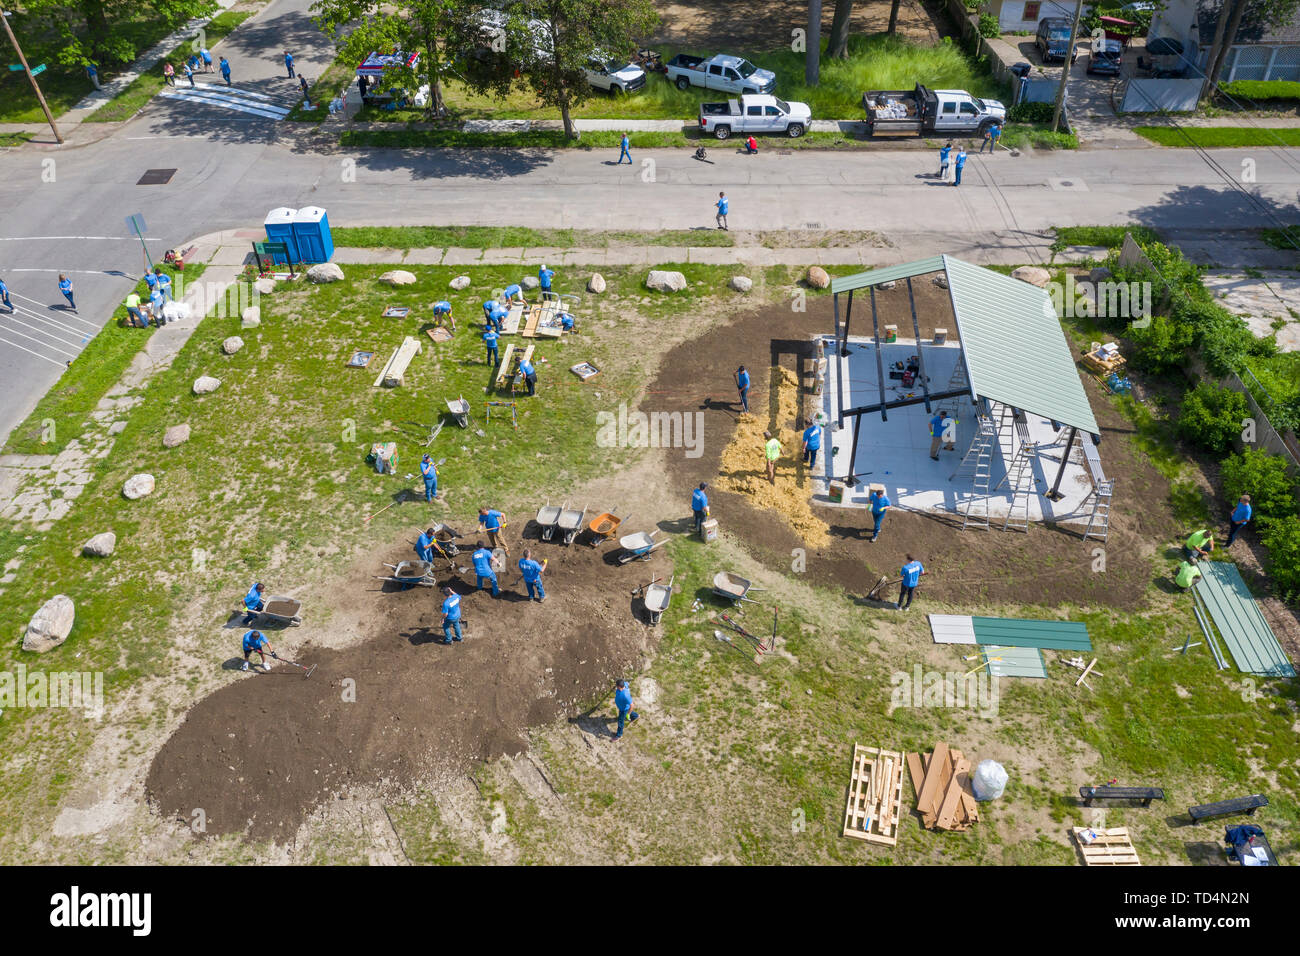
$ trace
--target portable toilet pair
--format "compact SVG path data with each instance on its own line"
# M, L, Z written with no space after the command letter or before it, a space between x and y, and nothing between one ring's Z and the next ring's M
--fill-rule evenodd
M299 261L307 263L322 263L330 260L334 251L334 247L326 210L319 207L305 207L297 211L292 220L292 228L295 244L300 256Z
M268 242L286 243L288 250L288 256L277 253L272 256L273 262L278 265L288 265L290 261L297 262L304 261L299 254L297 242L294 235L294 220L300 211L286 207L279 207L268 212L264 225Z

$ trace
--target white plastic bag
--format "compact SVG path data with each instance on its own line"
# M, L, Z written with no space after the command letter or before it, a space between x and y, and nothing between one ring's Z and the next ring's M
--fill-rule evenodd
M976 801L988 801L996 799L1003 794L1008 778L1008 774L1000 764L990 759L985 759L979 763L972 777L972 787Z

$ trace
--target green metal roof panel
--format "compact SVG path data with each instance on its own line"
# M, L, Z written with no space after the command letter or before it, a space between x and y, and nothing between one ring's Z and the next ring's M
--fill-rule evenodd
M978 645L991 645L1089 651L1092 649L1086 626L1079 622L1051 620L1007 619L974 616L972 620Z
M1094 434L1100 433L1069 346L1047 291L1022 281L945 255L943 259L955 318L974 394Z
M1035 647L991 646L981 647L983 658L989 665L990 676L1007 677L1047 678L1047 672L1041 650Z
M944 267L943 256L937 256L901 265L884 267L866 272L832 279L830 288L832 293L846 292L890 281L896 281L915 276L942 271Z
M1241 672L1273 677L1295 677L1297 672L1268 624L1235 565L1229 562L1201 561L1203 574L1196 587Z

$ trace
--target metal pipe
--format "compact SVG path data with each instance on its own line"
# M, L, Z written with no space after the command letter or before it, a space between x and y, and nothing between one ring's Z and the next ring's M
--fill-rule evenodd
M928 389L928 383L920 340L919 326L915 304L911 277L907 277L906 282L917 349L918 365L918 373L925 398L926 413L932 412L931 402Z
M873 332L876 351L878 374L878 381L880 396L880 410L882 417L882 421L887 421L887 407L885 395L883 358L879 330L878 315L875 292L875 287L871 286L870 291L872 314Z

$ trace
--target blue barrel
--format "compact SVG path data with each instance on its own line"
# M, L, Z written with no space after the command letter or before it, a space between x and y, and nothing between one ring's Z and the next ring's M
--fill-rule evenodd
M297 247L301 254L301 261L308 263L320 263L329 261L333 255L334 247L326 210L319 207L306 207L297 211L293 218L292 228Z
M305 261L298 251L299 247L294 235L293 223L298 211L287 207L279 207L268 213L264 225L268 241L286 243L293 261L298 262ZM287 265L290 261L288 257L277 254L273 256L274 264Z

